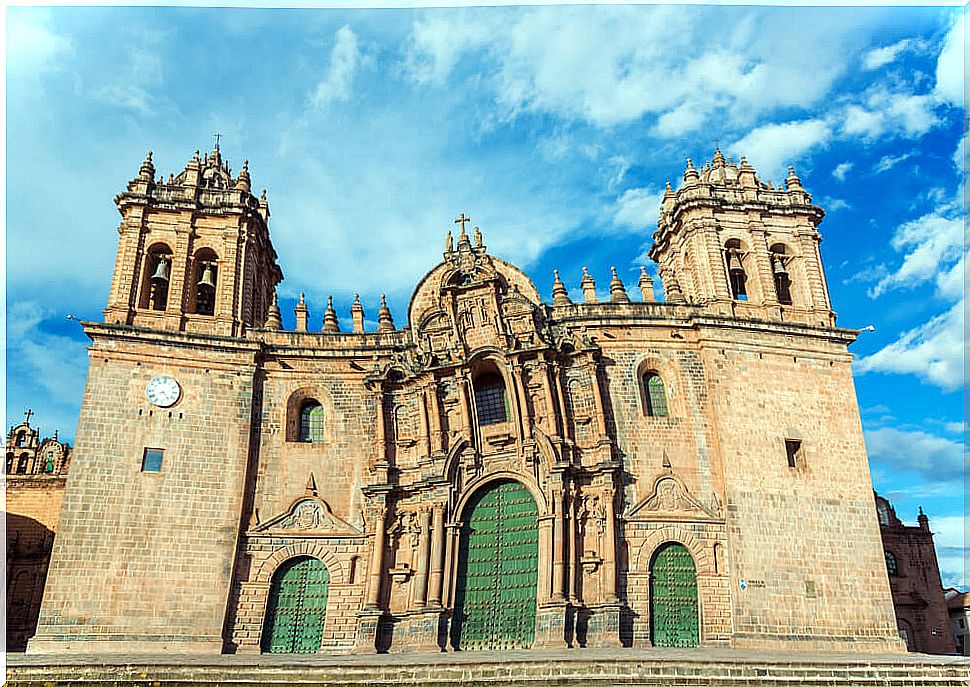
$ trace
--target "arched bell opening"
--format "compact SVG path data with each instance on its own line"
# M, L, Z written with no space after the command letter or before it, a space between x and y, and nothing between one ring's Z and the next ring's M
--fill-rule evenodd
M153 244L148 250L145 260L144 276L139 303L140 308L158 311L165 311L168 305L169 288L171 276L173 254L170 247L162 243Z
M283 562L273 575L267 602L261 646L263 653L297 653L308 654L317 653L322 643L329 590L330 574L323 562L317 558L306 556L299 556Z
M791 276L792 256L788 252L784 244L776 243L770 247L770 260L776 298L781 305L793 305Z
M194 285L193 300L190 311L196 314L210 316L215 314L216 297L218 278L218 257L214 251L208 248L203 248L196 252L193 262L192 283Z
M748 278L745 263L746 253L739 239L729 239L724 246L724 255L731 295L735 301L745 301L749 300L748 291Z
M538 506L530 491L519 481L505 479L484 484L469 499L463 510L453 611L450 636L452 647L457 650L514 649L530 648L535 641L539 563Z

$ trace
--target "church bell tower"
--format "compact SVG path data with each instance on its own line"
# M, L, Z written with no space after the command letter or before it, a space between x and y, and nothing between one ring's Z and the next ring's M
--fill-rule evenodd
M688 158L683 186L675 192L668 183L650 257L657 262L668 301L705 304L721 315L759 319L791 321L817 326L832 327L835 323L819 250L821 236L817 228L825 213L814 204L791 166L782 189L759 179L753 167L742 157L739 166L716 149L713 160L697 170Z
M115 200L122 217L118 250L109 299L104 314L107 323L159 329L239 337L247 328L262 326L282 275L268 232L269 206L264 192L259 199L252 194L247 160L236 178L217 146L200 160L198 149L180 174L156 179L150 151L138 174Z

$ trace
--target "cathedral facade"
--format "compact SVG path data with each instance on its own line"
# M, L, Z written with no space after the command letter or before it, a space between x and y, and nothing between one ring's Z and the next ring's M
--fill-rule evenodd
M592 274L582 274L583 301L574 303L558 273L548 302L525 273L487 250L481 231L461 215L444 242L443 259L417 284L400 328L382 299L376 331L365 331L363 304L354 300L351 331L342 332L331 302L315 324L301 295L294 331L283 330L275 292L283 277L269 236L269 202L252 194L248 164L235 176L216 148L166 180L157 176L150 156L116 201L122 217L116 265L103 322L86 322L91 359L71 471L38 628L27 651L152 651L329 653L613 646L727 646L781 649L900 650L847 349L857 332L836 327L819 251L821 211L791 169L782 189L761 181L752 166L716 156L700 170L688 162L682 186L666 191L651 253L667 297L658 303L645 271L634 299L613 270L608 297L599 301Z

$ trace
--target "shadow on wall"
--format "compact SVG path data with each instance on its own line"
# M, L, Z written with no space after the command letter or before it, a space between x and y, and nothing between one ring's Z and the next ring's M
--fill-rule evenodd
M7 652L25 651L28 639L35 635L54 537L54 532L35 519L15 514L6 513L7 554Z

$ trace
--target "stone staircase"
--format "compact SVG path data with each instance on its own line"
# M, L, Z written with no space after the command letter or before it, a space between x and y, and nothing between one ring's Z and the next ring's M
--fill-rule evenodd
M575 651L567 650L349 656L250 655L218 656L178 655L119 655L103 656L7 655L7 684L13 687L175 687L338 686L397 687L410 684L425 687L535 687L547 685L557 687L720 687L739 686L818 687L838 685L918 687L924 685L970 687L970 658L903 654L898 655L770 653L725 649L587 649Z

